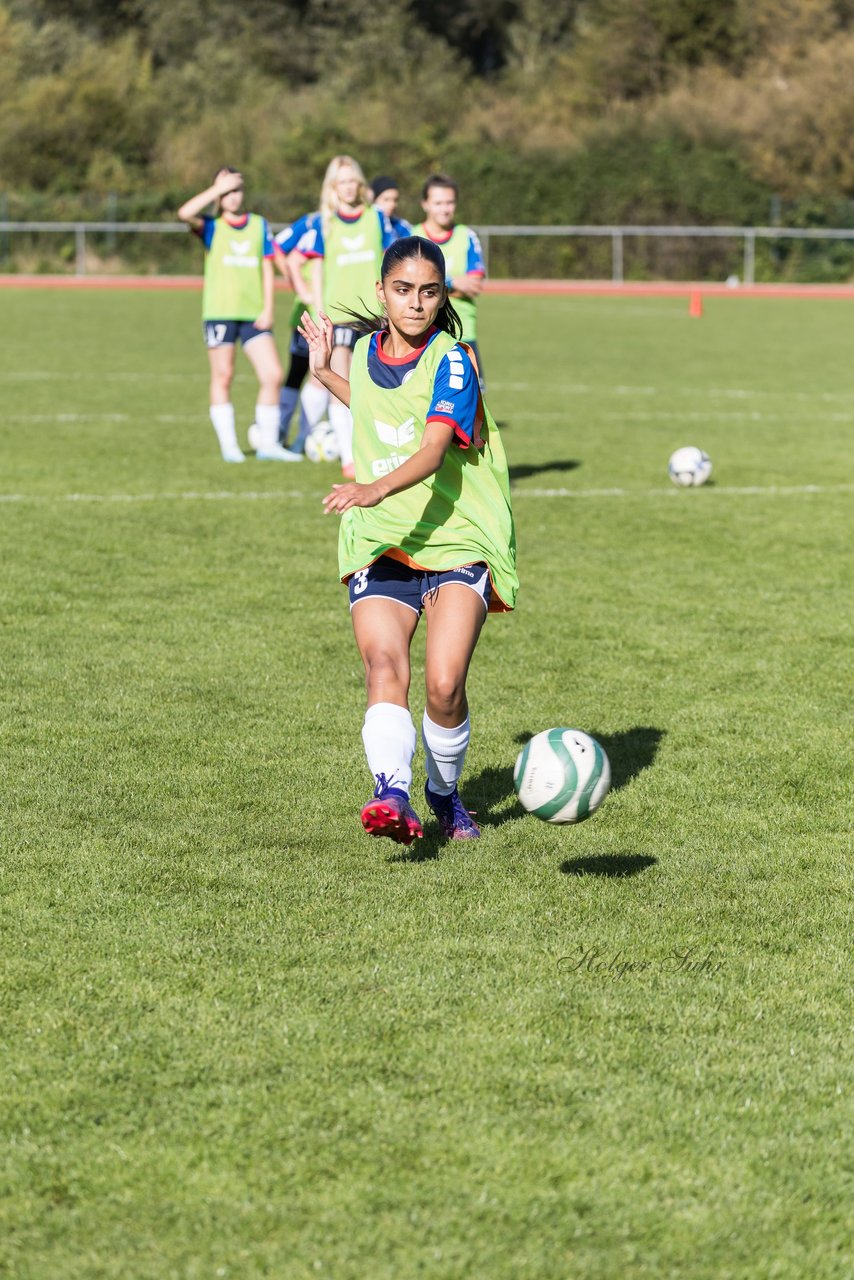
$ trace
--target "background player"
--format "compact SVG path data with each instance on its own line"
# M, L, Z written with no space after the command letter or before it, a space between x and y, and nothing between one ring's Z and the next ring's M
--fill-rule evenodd
M441 247L447 266L447 286L462 324L462 338L474 350L483 388L482 367L477 341L477 315L476 302L482 291L486 272L481 245L477 235L472 228L455 222L458 193L458 186L455 180L443 174L434 173L427 178L422 189L422 206L425 216L424 220L413 228L413 234L426 237Z
M349 383L332 369L333 324L323 315L317 325L306 312L302 321L314 373L353 413L357 481L336 486L324 500L325 511L343 514L339 534L339 569L349 588L354 632L366 672L368 706L361 735L377 789L360 814L367 833L408 844L423 831L409 800L416 733L409 709L410 645L421 613L426 614L426 706L421 729L429 774L424 796L446 838L476 838L481 833L460 800L457 787L471 734L465 678L487 611L511 610L516 596L515 542L506 459L495 423L483 403L470 354L455 341L460 325L445 287L446 267L441 251L426 239L411 237L397 241L384 256L377 294L387 320L365 321L377 330L356 344Z
M231 167L220 168L212 185L183 204L177 216L202 238L206 250L203 301L203 329L210 363L210 415L225 462L244 462L244 455L237 441L234 408L229 397L235 368L236 343L239 339L259 381L255 420L258 430L257 459L296 462L300 457L279 446L279 394L283 375L273 336L274 288L273 245L267 220L256 214L241 211L244 191L242 174ZM200 216L211 203L215 206L214 216Z
M399 185L394 178L387 176L379 176L372 179L369 188L369 197L372 204L389 218L395 238L399 239L412 234L412 228L409 222L397 216L400 194Z
M383 252L396 239L388 216L367 204L367 188L362 170L352 156L335 156L328 165L321 190L320 218L314 230L305 235L294 255L323 265L315 268L313 294L318 306L333 322L332 368L346 379L349 372L354 344L358 335L352 326L352 311L364 311L374 305ZM351 477L354 473L352 446L352 420L348 408L333 396L329 409L330 421L336 432L344 476Z
M313 308L314 301L311 289L311 266L305 259L298 259L294 252L308 231L312 229L320 214L315 212L302 216L293 224L282 229L275 237L276 264L293 289L295 296L290 317L289 366L280 395L279 442L293 452L303 454L307 435L325 413L329 402L329 394L312 378L304 385L309 368L308 347L297 327L304 308ZM294 441L289 445L288 440L293 412L300 403L299 427Z

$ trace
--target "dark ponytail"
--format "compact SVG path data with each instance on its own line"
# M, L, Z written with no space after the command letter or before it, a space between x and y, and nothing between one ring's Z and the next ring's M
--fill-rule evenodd
M408 236L395 241L385 252L381 268L381 278L383 282L404 261L421 258L430 262L436 269L444 286L446 279L446 263L441 249L432 241L420 236ZM448 296L436 315L435 325L455 339L459 339L462 334L462 323ZM348 308L337 308L353 319L349 326L364 334L385 330L389 327L385 317L356 312Z

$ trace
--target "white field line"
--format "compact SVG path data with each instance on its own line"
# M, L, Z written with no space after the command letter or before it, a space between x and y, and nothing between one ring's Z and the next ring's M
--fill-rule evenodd
M108 422L125 423L135 421L151 421L168 424L181 423L198 423L204 421L204 416L197 413L180 415L173 414L74 412L67 413L37 414L13 413L4 415L3 421L21 424L40 423L59 423Z
M316 493L307 494L301 491L215 491L203 492L193 491L153 493L114 493L110 494L74 493L51 495L38 495L15 493L0 494L0 505L25 504L49 505L64 504L139 504L165 502L206 502L299 501L303 500L320 501L321 494L319 488ZM675 487L633 490L621 488L584 489L552 488L532 488L513 486L514 499L535 498L559 498L580 499L611 498L639 499L663 497L677 498L686 491ZM736 487L711 485L703 491L709 495L727 496L783 496L850 493L854 491L854 483L829 485L781 485Z
M611 385L548 381L548 391L571 395L608 394L621 397L632 396L687 396L693 398L725 398L748 399L754 397L782 398L786 400L821 401L854 400L854 391L812 392L775 388L703 387L694 385L659 387L651 385ZM152 382L197 380L207 383L210 377L206 371L197 369L190 371L90 371L22 370L0 370L0 383L20 381L128 381ZM518 391L543 390L544 382L491 380L488 387L494 391ZM250 380L250 371L243 369L238 372Z

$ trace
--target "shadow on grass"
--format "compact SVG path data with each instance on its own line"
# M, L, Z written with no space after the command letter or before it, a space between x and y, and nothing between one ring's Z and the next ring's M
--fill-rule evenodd
M496 828L525 816L517 801L513 785L513 765L487 767L478 774L464 778L461 789L464 802L473 814L479 826ZM651 726L638 726L616 734L593 733L608 755L612 771L611 790L618 790L644 769L652 764L665 731ZM633 875L655 863L656 859L641 854L622 857L586 858L563 864L561 869L565 874ZM392 863L419 863L439 858L444 843L428 818L423 839L390 855L388 861ZM530 731L516 734L515 742L522 745L534 735Z
M426 828L423 837L414 841L410 846L401 846L398 851L389 855L386 861L390 864L418 864L438 859L444 843L440 838L437 832Z
M596 855L576 858L564 861L559 868L564 875L585 876L594 876L614 878L625 878L640 874L649 867L656 865L658 860L654 856L626 854L627 855Z
M464 802L473 814L480 827L497 827L520 818L525 813L517 804L513 784L513 765L500 767L488 767L472 777L463 779L461 790Z
M573 471L582 465L580 461L570 459L545 462L540 464L518 464L509 466L509 477L511 484L519 480L544 473Z

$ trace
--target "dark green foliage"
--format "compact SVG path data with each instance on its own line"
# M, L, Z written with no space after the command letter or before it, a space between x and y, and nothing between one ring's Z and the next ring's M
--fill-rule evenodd
M368 173L393 171L402 183L405 216L418 218L417 192L426 171L447 168L462 181L464 219L478 223L764 223L776 192L791 222L813 210L817 225L847 224L854 187L849 117L842 93L854 47L852 0L463 0L413 0L381 7L372 0L100 0L0 0L0 158L2 213L14 217L167 217L223 163L239 164L246 173L252 204L278 222L315 207L326 162L335 152L353 153ZM501 248L492 266L499 271L598 271L602 246L580 252L531 244ZM731 247L711 246L687 256L636 245L629 274L719 274ZM847 272L848 253L819 246L762 250L756 268L831 277Z

